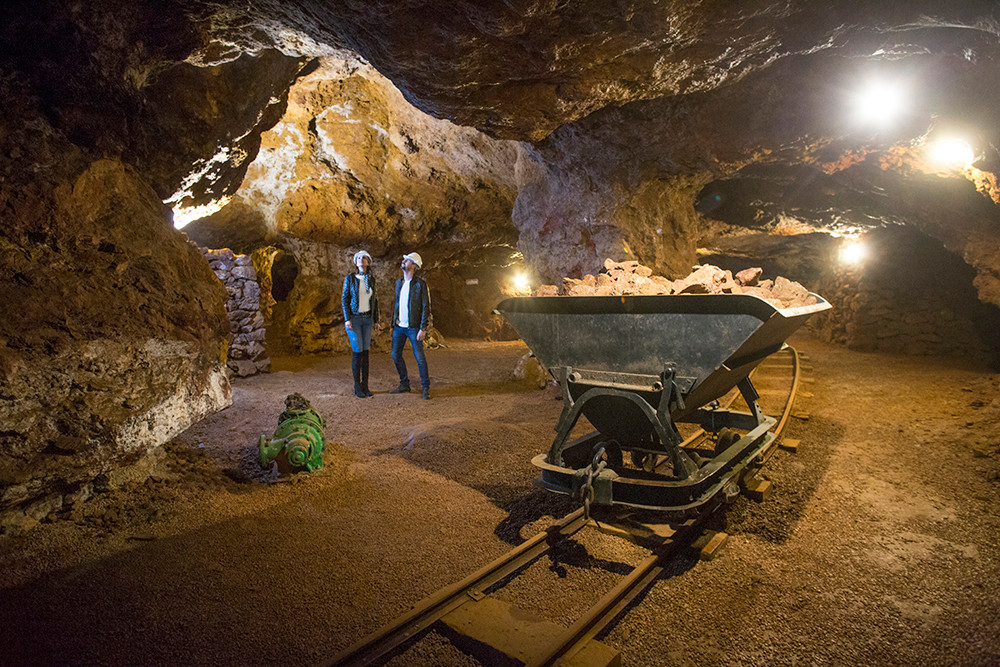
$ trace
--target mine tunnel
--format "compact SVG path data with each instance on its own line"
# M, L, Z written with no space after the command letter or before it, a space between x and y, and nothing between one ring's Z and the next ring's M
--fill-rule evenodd
M10 0L0 8L0 289L9 312L0 325L0 664L367 664L362 652L384 647L380 665L575 664L674 665L1000 664L1000 47L1000 7L994 2L625 2L224 0L126 3ZM396 645L378 633L508 552L538 544L549 549L479 587ZM644 584L588 632L578 619L633 578ZM576 632L579 644L561 651L555 639Z

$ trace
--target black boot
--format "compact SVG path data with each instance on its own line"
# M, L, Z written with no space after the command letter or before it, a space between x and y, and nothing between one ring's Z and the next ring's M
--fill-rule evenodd
M361 353L352 353L352 371L354 383L354 396L361 398L365 398L366 396L362 390L360 378L361 366Z
M397 388L389 390L389 394L408 393L411 389L408 380L404 381L401 381Z
M369 388L369 350L366 350L361 353L361 387L362 391L366 397L370 397L374 395Z

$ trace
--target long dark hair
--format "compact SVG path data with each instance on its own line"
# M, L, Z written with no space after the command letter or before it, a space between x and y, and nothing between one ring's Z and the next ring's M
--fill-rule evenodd
M366 282L366 286L370 291L374 291L376 282L376 277L374 271L374 263L369 256L369 266L367 272L362 274L355 263L355 275L363 275L367 276Z

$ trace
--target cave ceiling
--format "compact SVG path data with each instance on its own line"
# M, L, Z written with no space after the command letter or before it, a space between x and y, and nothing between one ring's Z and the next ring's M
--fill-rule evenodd
M606 257L628 253L666 273L681 273L697 259L697 248L721 247L740 234L815 232L852 235L872 226L913 225L971 263L986 283L1000 284L1000 258L982 242L1000 236L996 206L997 132L1000 127L1000 10L995 2L823 2L613 1L409 2L285 0L67 3L9 2L3 40L6 77L31 91L48 124L76 148L91 156L118 156L138 170L165 202L190 208L236 197L236 204L214 224L248 219L253 231L229 235L248 245L282 235L349 246L370 235L387 253L411 244L516 246L542 278L594 271ZM334 178L310 176L316 199L297 192L262 209L248 176L274 128L300 127L316 162L325 101L340 107L357 71L369 81L358 99L377 98L363 112L386 136L381 143L341 134L340 139L372 153L365 170L325 160ZM461 166L419 164L412 156L421 141L404 128L419 114L483 133L470 162L486 167L487 177L474 186ZM850 102L867 83L904 89L906 106L894 122L861 124L852 115ZM946 168L928 163L923 154L934 139L961 136L975 152L973 164ZM345 61L356 64L325 80L341 93L318 93L317 72L343 69ZM429 195L432 176L446 183L443 196Z

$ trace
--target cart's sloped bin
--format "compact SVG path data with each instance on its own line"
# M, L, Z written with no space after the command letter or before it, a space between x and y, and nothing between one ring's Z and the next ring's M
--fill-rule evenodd
M670 415L676 420L726 394L753 370L760 361L781 348L785 340L814 314L830 308L829 304L816 294L817 304L781 310L757 296L737 294L693 295L569 297L517 297L504 300L497 307L543 365L550 369L561 367L658 377L667 365L674 366L684 406Z
M699 295L568 297L518 297L504 300L496 307L563 387L564 405L553 444L544 461L534 462L543 469L542 485L553 490L595 499L599 504L623 504L641 507L685 510L699 507L733 480L774 436L768 432L775 420L760 414L748 375L763 359L782 348L784 341L814 314L831 308L825 300L815 295L816 304L782 310L754 295ZM751 413L712 412L713 430L732 427L749 432L725 451L706 462L683 451L674 422L705 420L708 405L738 386L751 407ZM624 481L613 469L591 475L566 467L563 454L585 446L597 450L604 445L619 450L609 461L621 459L621 451L632 452L634 462L665 453L671 460L672 473L666 480ZM604 438L568 442L569 431L582 413ZM580 490L584 483L594 488Z

